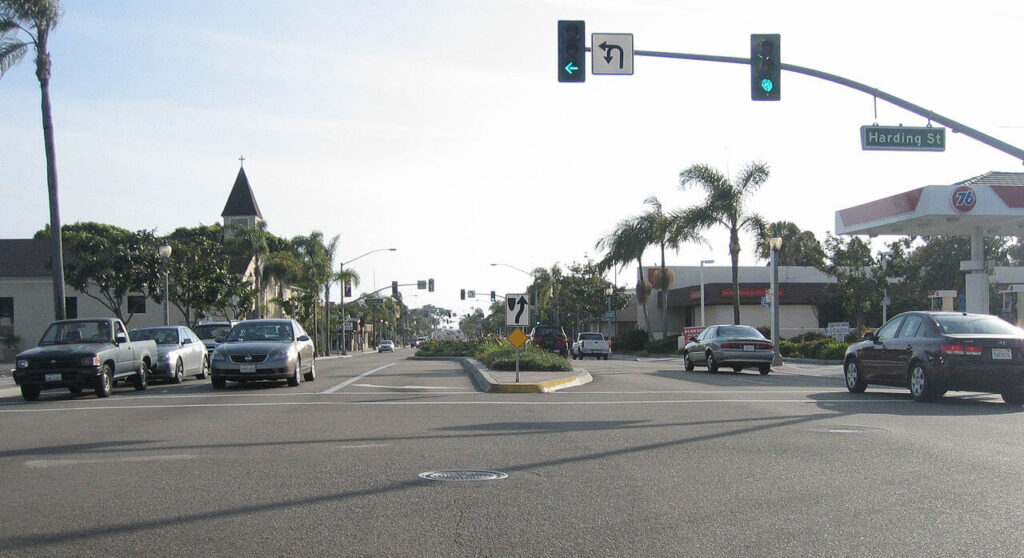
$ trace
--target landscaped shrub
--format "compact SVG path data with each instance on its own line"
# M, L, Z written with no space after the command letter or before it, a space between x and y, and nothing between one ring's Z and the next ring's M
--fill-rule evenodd
M671 354L677 352L678 348L678 341L679 335L674 335L663 339L650 342L646 344L645 351L650 354Z
M491 339L471 342L457 341L430 341L421 345L415 356L459 356L475 358L492 370L515 370L515 349L509 341L503 338ZM531 371L572 371L569 359L527 343L520 350L520 370Z
M643 349L648 340L648 334L645 330L639 329L634 329L624 333L624 334L613 339L612 347L614 352L620 353L627 352L635 352Z
M783 357L798 358L803 357L799 351L799 345L787 340L780 340L779 347L779 352Z

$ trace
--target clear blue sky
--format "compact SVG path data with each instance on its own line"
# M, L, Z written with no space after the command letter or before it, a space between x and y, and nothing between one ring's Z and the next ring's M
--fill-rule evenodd
M870 96L803 76L783 73L781 103L750 102L747 66L637 57L634 76L591 76L584 85L556 82L556 20L586 19L587 32L633 32L636 49L747 56L750 33L781 33L783 61L842 75L908 99L1018 146L1024 146L1020 30L1024 25L1022 2L724 2L630 1L236 2L192 1L158 2L68 0L62 25L52 34L54 112L63 221L93 220L165 234L177 227L217 222L243 154L245 168L271 231L284 238L317 230L341 237L339 256L346 260L374 248L395 246L398 252L371 255L353 265L363 275L361 290L435 277L437 293L406 291L409 305L434 304L464 312L473 304L458 301L459 288L520 292L530 278L513 270L488 266L496 261L527 269L595 257L594 243L622 219L642 211L645 197L656 194L669 209L700 202L700 195L676 188L680 169L705 162L733 175L750 160L766 161L773 174L752 203L769 220L789 220L823 238L834 226L834 211L922 185L947 184L993 170L1024 171L1019 161L952 132L945 153L862 152L858 128L866 123L924 125L923 119L879 101L877 121ZM48 222L38 85L30 58L0 79L2 217L0 238L27 238ZM713 230L709 247L688 246L669 256L669 265L695 265L704 257L727 263L727 237ZM754 265L751 239L745 238L741 262ZM632 286L632 269L617 279Z

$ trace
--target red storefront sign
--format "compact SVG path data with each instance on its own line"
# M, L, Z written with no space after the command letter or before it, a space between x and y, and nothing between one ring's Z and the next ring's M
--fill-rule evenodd
M769 287L740 287L739 292L741 298L760 298L766 296L770 289ZM720 292L720 296L723 298L732 298L734 295L734 289L731 287L723 287ZM780 298L785 295L784 289L780 286L779 289L779 294Z

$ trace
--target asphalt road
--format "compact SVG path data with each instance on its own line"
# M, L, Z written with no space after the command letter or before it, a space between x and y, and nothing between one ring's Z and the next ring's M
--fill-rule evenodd
M583 361L594 382L555 394L480 394L457 363L409 360L410 349L319 362L317 380L296 387L229 384L226 390L212 390L207 380L154 386L142 393L120 386L109 399L46 391L39 402L25 403L9 383L0 385L0 556L261 556L266 555L379 556L1024 556L1023 414L992 395L953 393L934 404L914 403L904 390L872 389L858 396L845 391L838 367L787 364L766 377L753 373L682 372L679 359ZM471 482L428 481L418 475L447 470L495 470L508 478Z

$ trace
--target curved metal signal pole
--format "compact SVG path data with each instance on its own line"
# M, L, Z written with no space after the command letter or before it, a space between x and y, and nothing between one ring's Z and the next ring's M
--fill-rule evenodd
M873 87L832 74L800 66L782 63L780 69L810 76L842 85L868 94L935 122L948 127L955 133L960 133L1012 156L1024 162L1024 150L1016 147L949 118ZM750 58L694 54L636 50L633 55L717 62L750 65Z

